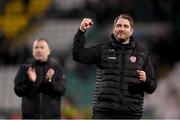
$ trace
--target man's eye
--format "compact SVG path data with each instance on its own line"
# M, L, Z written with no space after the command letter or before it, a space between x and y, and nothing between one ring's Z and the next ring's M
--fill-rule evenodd
M129 26L128 25L124 25L125 28L129 28Z
M121 27L121 25L117 25L117 27Z

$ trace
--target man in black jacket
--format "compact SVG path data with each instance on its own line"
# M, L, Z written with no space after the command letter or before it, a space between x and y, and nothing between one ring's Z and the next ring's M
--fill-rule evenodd
M46 119L51 118L57 119L60 118L60 107L61 97L65 92L65 87L66 83L65 76L63 70L61 66L49 60L50 50L47 40L43 39L38 39L34 41L33 46L33 51L32 49L34 60L30 62L20 66L19 70L15 78L14 82L15 86L14 89L16 94L20 97L22 97L22 117L26 119L31 119L35 118L39 119L46 118Z
M154 70L150 59L149 54L145 49L141 48L133 38L132 36L134 28L133 19L127 14L122 14L114 20L113 33L108 41L98 45L88 48L84 48L85 40L85 33L87 29L91 27L93 23L92 19L88 18L84 18L81 23L78 31L74 38L73 51L73 59L79 62L87 64L96 64L97 68L96 79L96 86L94 91L93 114L93 118L96 119L102 118L107 119L123 118L134 119L132 118L140 119L142 116L143 110L144 92L149 93L149 94L153 93L156 87L156 83Z

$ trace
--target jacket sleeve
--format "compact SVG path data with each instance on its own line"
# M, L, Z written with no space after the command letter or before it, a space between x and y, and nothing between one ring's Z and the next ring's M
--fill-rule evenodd
M151 94L155 91L157 84L157 82L155 78L155 74L153 66L149 56L149 54L146 58L144 66L144 69L146 73L146 80L143 84L144 91L150 94Z
M43 87L43 92L44 92L49 95L52 96L56 97L56 96L58 97L64 95L67 81L66 80L65 75L63 71L62 67L58 67L56 73L55 71L55 75L52 77L51 81L45 82L41 85L43 85L42 89Z
M21 65L23 66L20 66L15 78L14 83L14 90L17 96L18 95L20 97L27 96L29 95L32 90L33 92L33 90L35 87L35 83L32 82L28 79L27 74L27 67L25 65Z
M99 59L98 58L99 55L97 55L101 52L98 51L98 47L96 46L88 48L84 48L85 42L85 33L80 31L79 29L74 38L74 40L72 53L73 55L73 59L76 61L86 64L95 64L97 63Z

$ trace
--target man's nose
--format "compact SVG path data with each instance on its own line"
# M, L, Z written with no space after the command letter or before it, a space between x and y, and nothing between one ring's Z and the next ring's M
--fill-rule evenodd
M122 26L121 28L120 26L120 30L123 31L126 29Z
M41 52L41 49L39 48L38 47L37 52Z

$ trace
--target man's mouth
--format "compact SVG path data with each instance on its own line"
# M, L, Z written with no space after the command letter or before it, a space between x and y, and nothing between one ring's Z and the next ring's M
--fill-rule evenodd
M42 55L41 54L37 54L37 57L41 57Z
M121 35L125 35L125 33L118 33L118 35L123 36Z
M119 32L116 34L120 35L124 35L126 33L124 32Z

